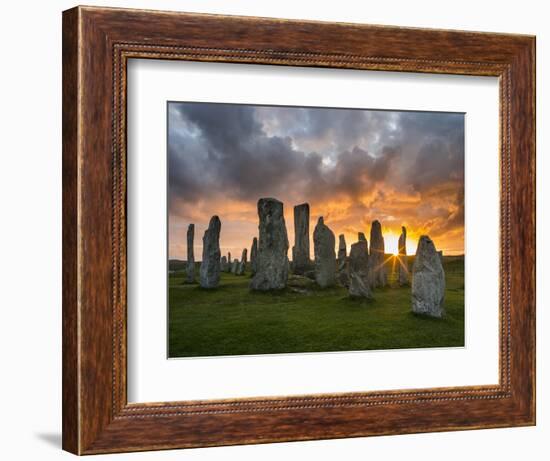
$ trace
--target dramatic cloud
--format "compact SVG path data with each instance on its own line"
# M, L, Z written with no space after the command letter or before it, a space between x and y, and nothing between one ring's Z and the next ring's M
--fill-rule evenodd
M284 202L289 238L293 239L292 208L296 203L310 202L312 227L320 214L336 234L343 233L353 241L358 230L369 232L372 219L381 220L390 250L402 224L408 226L413 250L415 237L428 232L439 248L449 253L463 253L464 200L464 114L418 112L259 106L226 104L169 102L168 151L169 192L170 257L185 258L184 236L187 223L194 222L197 228L197 247L201 245L200 237L211 215L218 214L222 221L222 249L237 254L250 243L257 230L256 202L260 197L273 196Z

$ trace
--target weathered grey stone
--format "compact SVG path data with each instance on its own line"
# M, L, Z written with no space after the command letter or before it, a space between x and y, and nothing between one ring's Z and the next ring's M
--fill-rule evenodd
M309 294L313 291L315 286L315 282L309 278L305 276L299 275L289 275L287 285L290 290L297 293L305 294Z
M187 256L186 279L186 283L195 283L195 270L194 247L194 228L195 228L194 224L189 224L187 232Z
M367 240L364 233L362 232L358 232L358 241L367 241ZM368 253L368 247L367 249L367 255Z
M441 263L443 264L443 252L444 251L440 250L437 252L440 258Z
M366 240L359 240L359 241L351 245L349 260L349 295L353 297L358 297L370 299L372 298L372 293L369 276L368 251Z
M247 248L244 248L242 252L241 260L238 265L236 275L244 275L246 270L247 258Z
M231 252L228 252L227 261L226 272L229 273L231 272L232 266Z
M251 267L251 272L253 276L256 273L257 269L257 263L258 245L258 241L256 237L254 237L251 249L250 257Z
M294 206L294 221L295 243L292 249L292 266L294 274L302 274L311 268L309 230L309 222L310 212L308 203L306 203Z
M371 282L371 288L383 287L387 285L387 269L385 263L384 265L385 251L384 240L381 229L380 221L376 220L372 222L370 236L369 267L369 275Z
M334 285L336 280L336 264L335 241L334 233L324 223L323 217L320 217L316 226L313 234L315 261L315 278L318 285L323 288L329 287Z
M349 273L347 251L346 243L344 234L339 234L339 244L337 258L337 281L341 286L345 287L349 287Z
M208 229L205 231L203 239L203 249L202 260L200 268L200 285L204 288L214 288L218 286L220 278L220 253L219 240L221 228L221 222L218 216L213 216L209 223Z
M227 270L227 258L226 256L222 256L221 258L220 265L220 271L222 272L226 272Z
M347 256L347 248L344 234L340 234L339 237L339 241L338 252L337 257L338 261L344 260Z
M418 245L412 273L412 312L440 318L444 315L445 276L442 264L433 242L428 236L421 236Z
M231 266L231 273L235 275L237 274L239 265L239 260L235 258L232 263Z
M406 248L406 228L402 225L402 232L399 238L398 243L398 256L397 254L398 262L398 282L400 286L404 286L409 284L409 273L407 257Z
M251 281L250 288L254 290L271 290L284 289L287 283L289 268L289 263L287 254L289 246L283 210L283 203L273 198L263 198L258 201L259 229L257 264L256 272Z

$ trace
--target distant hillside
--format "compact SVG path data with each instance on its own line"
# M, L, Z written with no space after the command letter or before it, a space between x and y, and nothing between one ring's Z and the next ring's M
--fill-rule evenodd
M183 260L174 259L170 260L169 259L168 268L171 271L180 271L185 269L187 263Z

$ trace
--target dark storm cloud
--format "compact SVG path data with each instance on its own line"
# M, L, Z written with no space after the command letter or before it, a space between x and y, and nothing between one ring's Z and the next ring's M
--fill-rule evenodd
M400 155L400 151L394 148L386 147L382 150L382 154L378 157L374 157L368 154L368 152L356 146L350 151L344 151L339 154L334 165L326 169L324 173L325 182L329 189L323 189L329 194L340 194L349 195L353 197L359 197L367 192L371 191L375 183L382 181L386 178L393 162ZM310 191L322 194L323 190L312 191L316 183L312 181L310 184Z
M260 194L280 192L292 178L300 178L300 175L311 162L303 153L294 151L290 137L267 136L255 116L254 107L217 104L170 104L175 107L175 111L170 113L169 138L169 152L170 192L180 197L186 194L194 198L207 196L219 193L238 198L254 197ZM190 174L194 178L189 181Z
M421 117L414 117L413 113L408 113L403 119L403 132L407 135L416 133L419 139L419 148L413 167L409 172L412 184L415 189L421 191L441 183L451 181L462 185L464 178L464 131L463 114L425 114Z
M298 201L308 201L345 196L355 199L374 190L378 182L408 193L417 193L427 197L436 189L459 208L448 212L453 222L463 220L464 144L464 118L462 114L278 107L199 103L170 103L168 147L169 159L169 186L171 202L205 200L222 196L229 199L254 201L265 194Z

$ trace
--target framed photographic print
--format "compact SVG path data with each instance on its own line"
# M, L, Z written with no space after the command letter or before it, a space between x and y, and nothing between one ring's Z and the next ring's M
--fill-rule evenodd
M70 452L85 454L530 425L535 424L535 38L528 36L87 7L77 7L63 13L63 447Z

